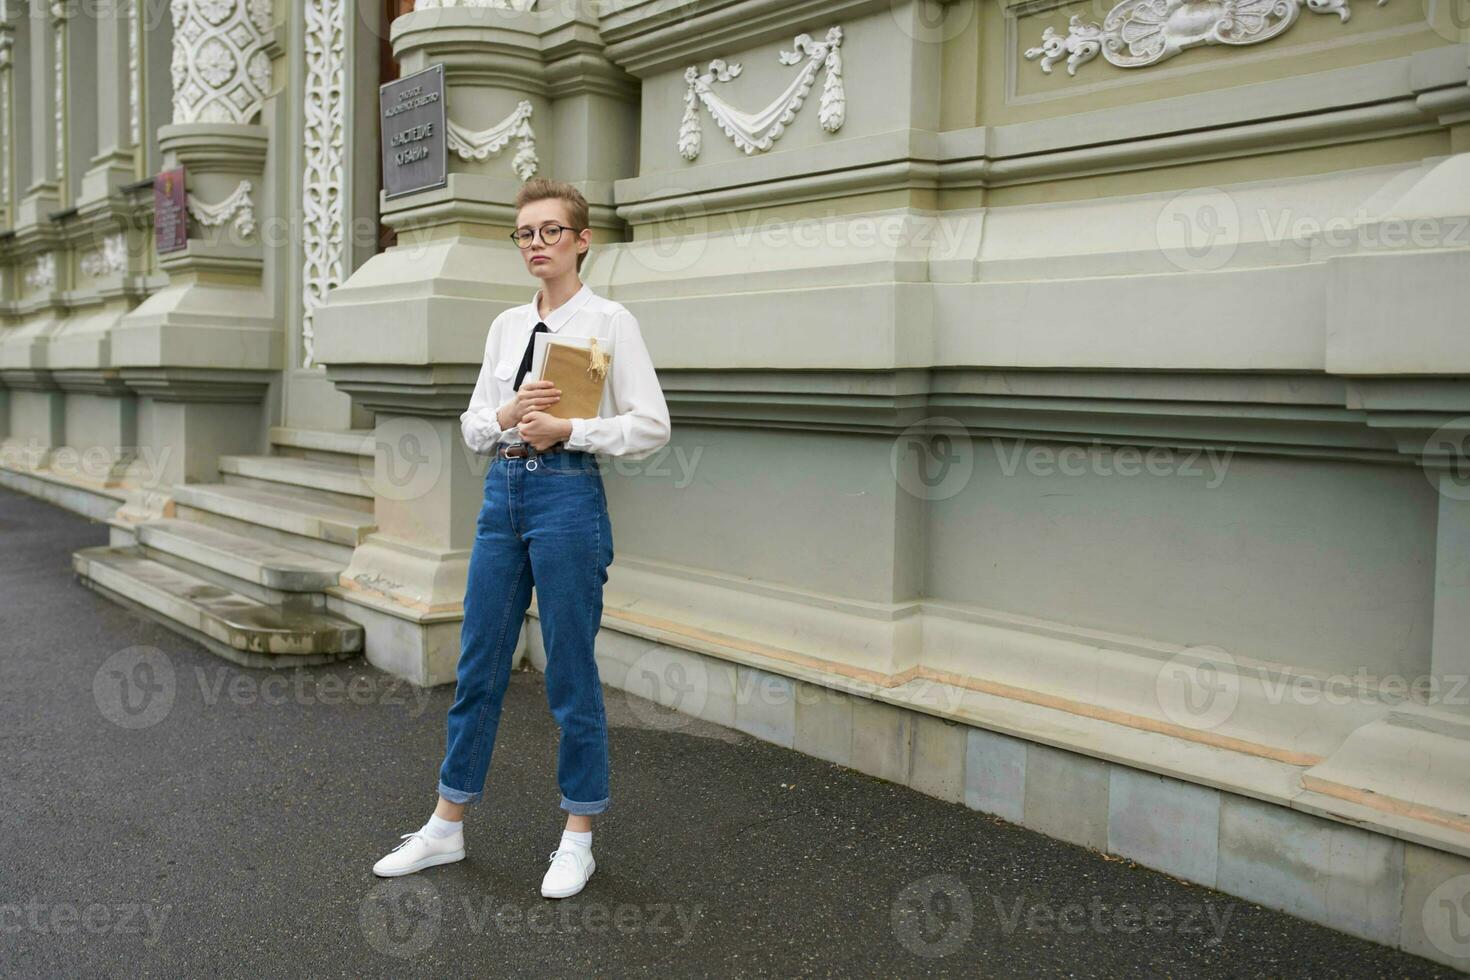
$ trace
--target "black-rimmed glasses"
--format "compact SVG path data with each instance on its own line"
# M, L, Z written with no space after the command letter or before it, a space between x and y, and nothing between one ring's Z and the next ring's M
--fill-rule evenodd
M509 237L514 241L519 248L526 249L531 246L535 234L539 232L542 242L549 246L556 244L559 240L563 230L575 232L579 230L568 226L552 223L541 225L538 229L521 228L511 233Z

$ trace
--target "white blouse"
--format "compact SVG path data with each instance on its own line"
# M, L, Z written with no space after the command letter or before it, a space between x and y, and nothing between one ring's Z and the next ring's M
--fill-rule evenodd
M647 457L670 441L671 424L666 402L636 318L621 304L598 296L586 284L572 297L544 318L551 336L586 338L596 336L610 348L610 372L596 418L574 418L566 448L629 458ZM460 417L464 442L477 454L493 454L497 443L522 441L516 426L503 430L498 421L498 410L514 401L513 383L535 325L543 320L538 314L539 288L530 303L505 310L495 318L488 332L482 366L468 409Z

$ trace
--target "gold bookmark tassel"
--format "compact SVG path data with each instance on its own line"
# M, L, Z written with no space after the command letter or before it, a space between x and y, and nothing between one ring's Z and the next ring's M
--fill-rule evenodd
M609 359L607 354L600 349L597 338L593 337L589 344L590 360L587 374L595 380L601 381L605 377Z

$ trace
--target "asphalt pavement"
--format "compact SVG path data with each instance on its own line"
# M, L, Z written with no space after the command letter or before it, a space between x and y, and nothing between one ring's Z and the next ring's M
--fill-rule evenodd
M543 900L538 885L565 821L555 780L557 734L539 672L517 671L511 680L485 800L466 814L467 860L398 879L376 879L370 866L431 813L452 685L418 690L362 662L281 670L243 669L84 588L72 575L71 551L107 542L106 526L0 488L0 974L9 977L503 976L1424 977L1457 975L1427 961L1237 900L720 727L685 718L611 688L605 690L612 746L612 808L594 821L595 875L579 896Z

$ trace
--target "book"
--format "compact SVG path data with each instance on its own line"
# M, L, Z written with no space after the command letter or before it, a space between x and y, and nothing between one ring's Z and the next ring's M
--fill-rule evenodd
M600 374L594 370L591 345L592 338L552 338L545 333L536 336L536 346L533 353L533 374L539 380L551 380L561 392L560 400L547 410L547 414L563 419L599 417L611 367L611 347L606 339L596 338L607 369Z

